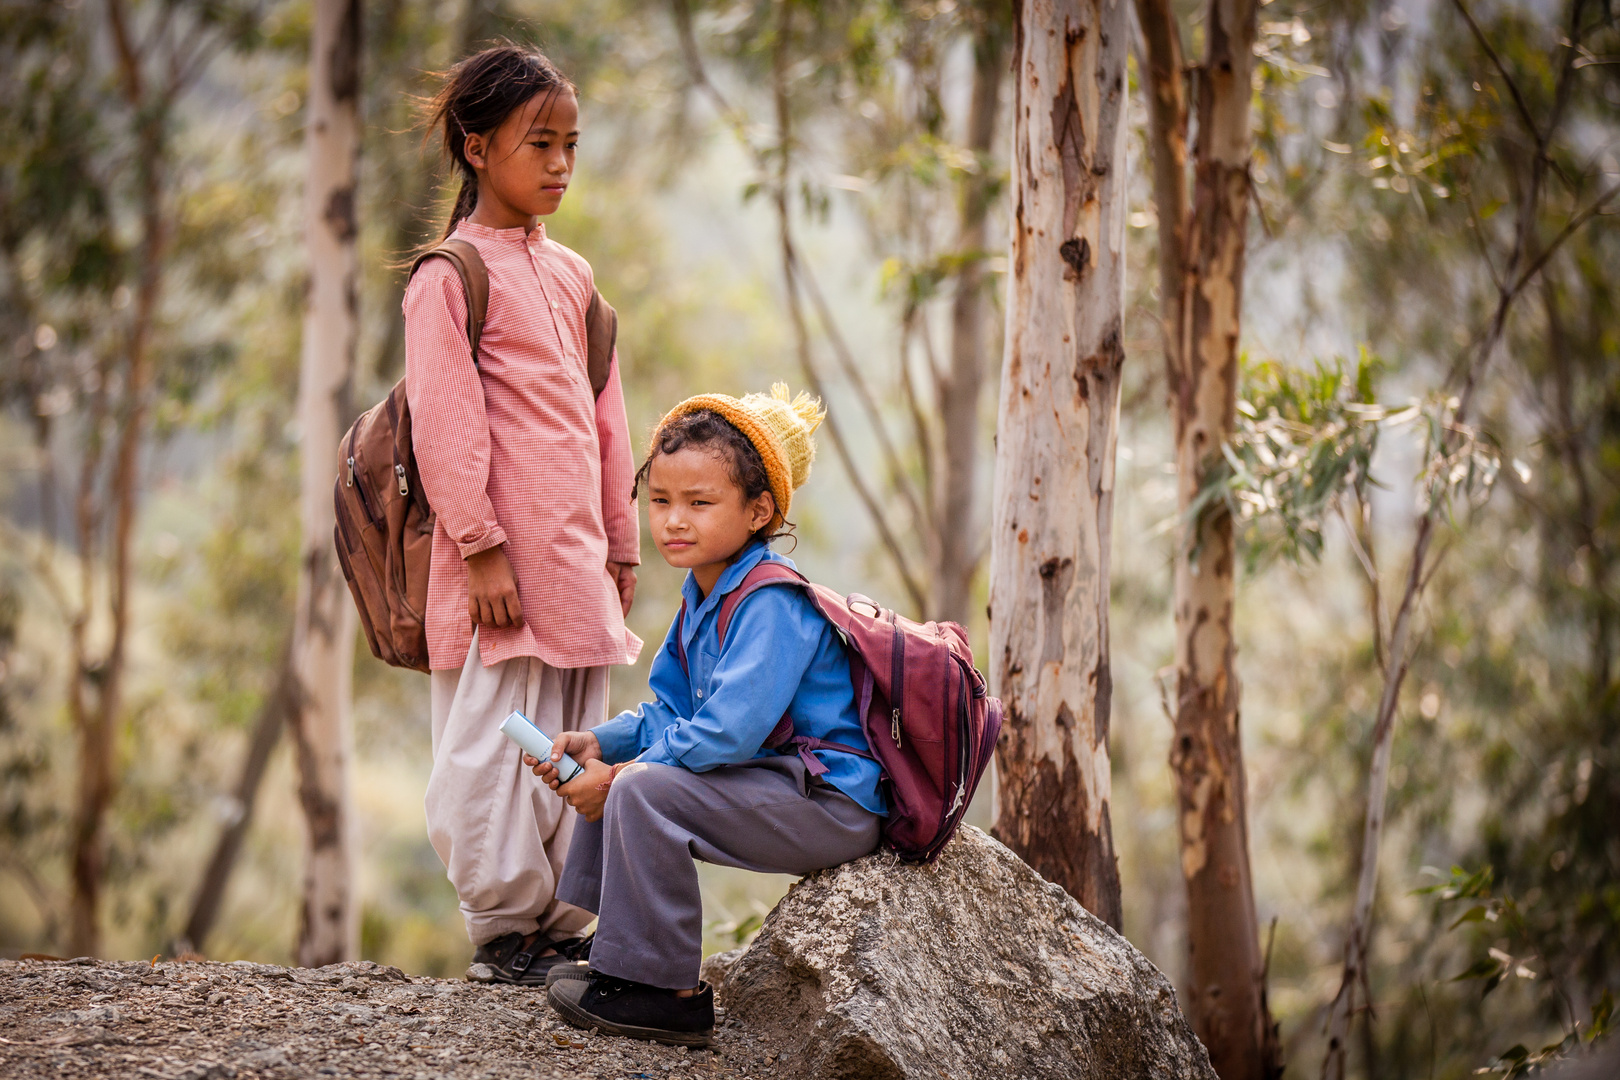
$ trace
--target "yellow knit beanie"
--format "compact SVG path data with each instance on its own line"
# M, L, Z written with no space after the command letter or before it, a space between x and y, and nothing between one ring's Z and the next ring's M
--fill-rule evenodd
M772 531L781 525L789 510L793 494L808 478L816 451L813 434L826 414L820 401L803 392L791 397L786 383L775 383L770 394L751 393L740 399L720 394L697 395L680 403L665 415L654 432L651 444L655 448L664 429L675 418L702 410L713 410L747 436L762 458L778 512L766 528Z

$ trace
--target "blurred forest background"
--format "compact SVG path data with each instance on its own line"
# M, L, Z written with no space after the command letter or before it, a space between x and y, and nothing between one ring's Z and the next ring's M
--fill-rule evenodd
M1353 1075L1443 1077L1524 1069L1541 1047L1603 1032L1620 975L1620 238L1608 193L1620 180L1620 42L1606 1L1272 0L1259 12L1240 439L1232 454L1243 553L1237 623L1255 896L1283 1050L1295 1073L1316 1067L1356 881L1389 608L1421 508L1425 409L1488 332L1525 205L1548 248L1477 381L1468 466L1434 541L1446 553L1419 605L1388 775L1390 799ZM312 8L305 0L0 0L0 953L61 952L68 942L77 714L106 686L110 603L125 607L101 913L105 955L139 958L174 948L218 834L245 812L231 792L286 650L298 570L298 343L305 280L302 135ZM979 0L374 0L363 7L358 410L381 397L403 369L400 257L441 232L453 191L413 109L441 69L497 36L541 46L579 86L585 130L576 181L548 232L586 257L622 319L621 362L637 442L666 407L687 394L820 380L848 455L828 441L798 510L797 561L812 577L914 613L964 611L981 655L1010 129L1010 12ZM1186 926L1166 717L1175 480L1157 310L1156 231L1139 50L1132 51L1128 294L1113 555L1113 821L1127 935L1174 979L1185 978ZM426 838L421 802L430 763L426 678L377 663L360 644L354 670L363 955L419 974L458 975L470 954L451 889ZM284 739L274 753L206 954L287 963L295 951L303 844L294 766ZM711 946L743 941L787 882L714 872L706 877ZM632 627L660 640L680 583L647 542ZM961 394L957 283L982 277L981 393ZM1371 465L1351 488L1312 502L1311 469L1360 456ZM651 651L614 677L615 708L639 702ZM83 547L115 553L120 528L130 537L127 591ZM789 232L805 298L788 303L781 269ZM130 376L131 335L149 348L150 369ZM1195 56L1202 12L1178 3ZM1278 463L1270 417L1300 454ZM792 36L774 32L780 4L799 12ZM138 498L116 498L122 468Z

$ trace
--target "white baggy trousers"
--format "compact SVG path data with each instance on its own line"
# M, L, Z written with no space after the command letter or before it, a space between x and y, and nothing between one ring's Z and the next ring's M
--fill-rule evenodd
M509 932L539 931L553 938L572 936L589 923L593 914L555 899L556 881L564 866L577 813L521 764L522 751L497 729L511 711L520 711L553 739L562 731L587 729L605 720L608 692L608 668L557 669L536 658L519 657L485 668L480 661L477 632L461 670L436 670L431 673L432 767L425 802L429 838L456 890L469 936L475 947Z

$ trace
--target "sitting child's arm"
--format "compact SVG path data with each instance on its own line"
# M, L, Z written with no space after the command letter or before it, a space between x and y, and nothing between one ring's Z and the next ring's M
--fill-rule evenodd
M789 587L772 587L759 590L737 608L709 684L709 691L690 715L666 727L639 756L637 760L682 766L697 773L754 758L794 699L804 675L823 648L839 648L835 642L823 642L828 624L799 590Z
M561 732L555 740L550 760L542 762L524 754L523 762L555 790L559 785L554 764L565 752L584 767L593 759L613 765L633 760L664 730L679 720L690 709L690 687L678 661L675 643L678 621L670 629L651 666L648 683L655 699L641 705L637 710L625 712L587 731Z

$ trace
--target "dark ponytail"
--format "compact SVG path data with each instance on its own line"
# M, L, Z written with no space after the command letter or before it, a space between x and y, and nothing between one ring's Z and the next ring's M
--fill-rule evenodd
M488 135L525 103L540 93L574 92L573 84L539 51L507 44L482 50L459 63L448 73L444 86L428 105L428 127L440 129L444 152L460 176L460 188L444 236L449 237L476 206L477 198L477 176L465 153L466 138L472 134Z

